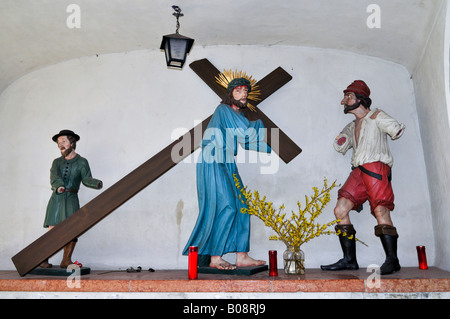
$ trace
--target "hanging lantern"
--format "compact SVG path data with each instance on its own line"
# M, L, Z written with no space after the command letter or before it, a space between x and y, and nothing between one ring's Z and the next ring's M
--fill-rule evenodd
M168 35L163 36L161 44L160 49L165 51L166 62L168 67L181 69L185 63L187 54L189 53L195 40L185 36L179 34L180 23L179 22L179 17L183 16L183 14L178 6L171 6L176 12L172 14L177 18L176 29L176 33Z

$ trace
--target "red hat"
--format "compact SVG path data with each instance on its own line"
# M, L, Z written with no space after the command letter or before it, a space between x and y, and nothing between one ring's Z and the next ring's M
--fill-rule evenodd
M343 91L345 94L349 92L357 93L362 95L366 97L369 97L371 92L369 88L364 81L360 80L355 80L353 83L348 86L346 90Z

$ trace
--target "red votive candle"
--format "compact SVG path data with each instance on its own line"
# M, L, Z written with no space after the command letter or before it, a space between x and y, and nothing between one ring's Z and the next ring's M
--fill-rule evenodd
M194 246L190 246L189 248L188 261L188 278L191 279L197 279L198 277L198 247Z
M422 270L428 269L426 256L425 247L426 246L416 246L418 256L419 268L420 269L424 269Z
M277 252L276 250L273 250L269 251L269 275L272 276L278 276L277 263Z

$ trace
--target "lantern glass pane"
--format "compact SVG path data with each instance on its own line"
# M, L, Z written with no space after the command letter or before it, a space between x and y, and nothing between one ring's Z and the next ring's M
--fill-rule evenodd
M182 60L184 60L186 55L187 41L188 40L182 39L177 39L171 38L167 41L170 42L169 48L170 46L170 55L171 59Z

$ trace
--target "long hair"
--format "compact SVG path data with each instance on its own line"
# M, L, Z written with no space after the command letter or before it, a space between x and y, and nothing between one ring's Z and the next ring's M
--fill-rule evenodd
M234 105L240 108L241 109L243 109L247 107L246 102L244 105L243 103L239 101L234 99L233 96L232 92L229 92L227 95L223 96L221 103L223 104L230 105L228 106Z

